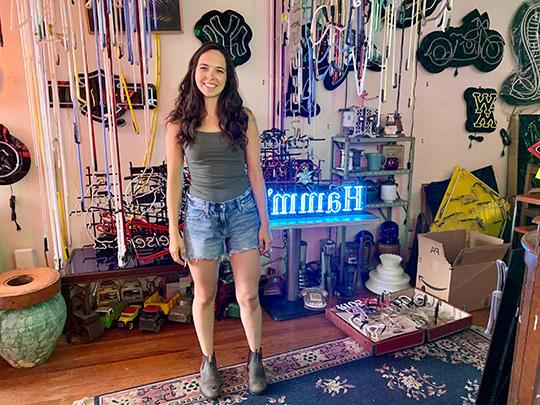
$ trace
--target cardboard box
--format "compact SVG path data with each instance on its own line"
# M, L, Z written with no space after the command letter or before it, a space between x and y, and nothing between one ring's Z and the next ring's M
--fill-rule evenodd
M495 261L504 257L510 245L505 244L503 240L474 231L462 230L451 230L453 231L434 232L418 235L419 251L416 287L438 297L459 308L469 311L490 307L492 291L496 289L498 276Z
M404 328L402 333L397 334L393 333L384 334L377 339L368 336L365 330L352 320L353 315L340 309L338 305L327 308L325 312L326 318L336 326L359 343L373 355L380 355L420 345L426 342L430 342L468 328L472 325L472 316L468 313L452 306L440 300L439 322L431 320L429 324L420 328L412 324L408 327ZM415 288L410 288L392 293L387 297L391 301L401 296L415 297L425 295L432 306L439 301L439 298ZM408 319L404 314L403 319Z

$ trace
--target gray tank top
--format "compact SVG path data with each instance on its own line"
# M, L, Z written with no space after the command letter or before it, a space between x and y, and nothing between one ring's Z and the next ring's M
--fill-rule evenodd
M183 149L188 165L191 177L189 192L192 196L214 202L223 202L239 196L250 187L247 175L244 150L238 146L234 151L230 149L229 142L221 136L221 132L207 132L195 131L195 143Z

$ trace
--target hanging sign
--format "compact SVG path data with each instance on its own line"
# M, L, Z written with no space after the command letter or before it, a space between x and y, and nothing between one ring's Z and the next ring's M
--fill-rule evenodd
M539 141L532 145L528 148L527 149L530 153L538 159L540 159L540 141ZM538 178L537 176L536 178ZM540 171L539 172L540 174Z
M148 14L147 23L150 28L152 33L168 33L175 32L182 33L184 28L183 26L181 4L180 0L173 0L157 1L155 0L151 2L146 1L143 10ZM139 5L135 2L130 7L124 8L123 4L130 4L127 2L117 1L115 6L117 10L117 19L114 20L114 27L117 32L125 32L126 22L125 16L129 16L133 12L133 8ZM93 14L93 1L86 1L85 5L87 12L87 18L88 28L91 34L95 33Z
M142 263L148 263L160 258L169 254L169 248L170 242L168 225L153 224L137 219L127 220L127 234L136 258ZM183 224L179 224L179 229L183 229Z
M491 132L495 131L497 124L494 114L495 102L497 98L497 92L495 89L481 88L474 88L470 87L465 90L464 95L467 107L467 119L465 125L466 130L470 132Z
M513 105L528 105L540 103L540 39L538 35L540 16L540 2L536 2L526 2L521 5L514 18L512 25L512 46L519 66L519 70L508 77L504 82L500 91L501 97L506 103Z
M309 24L304 24L301 29L301 35L298 63L292 63L287 83L287 89L285 97L285 104L286 116L290 117L294 116L313 117L320 114L321 109L320 105L316 103L315 98L313 84L314 78L312 66L309 58L313 51L308 45L308 39L306 36L310 31Z
M29 171L31 163L30 153L27 147L20 140L13 136L5 126L0 123L0 185L10 185L15 183L24 178Z
M196 23L194 27L194 31L195 35L202 43L211 42L217 43L228 50L234 65L238 66L247 62L251 56L251 51L249 47L249 43L252 38L252 31L242 15L232 10L227 10L224 12L220 12L215 9L204 14Z
M399 5L398 14L400 17L395 25L399 28L406 28L411 27L414 18L415 22L417 17L420 22L423 18L431 16L435 12L437 8L442 2L442 0L425 0L422 4L417 0L405 0ZM419 12L415 19L414 14L418 11L415 9L421 5L422 9L420 14ZM446 8L446 5L442 6ZM382 14L384 17L384 12Z
M366 195L364 185L343 185L340 189L329 186L307 187L296 186L289 189L269 185L267 191L267 197L270 223L273 225L286 223L290 224L329 223L333 220L338 220L346 216L352 216L365 213L366 205Z
M434 31L425 36L418 49L418 59L424 68L431 73L441 73L445 68L473 65L482 72L488 72L494 70L502 60L504 48L504 39L497 31L489 29L490 21L487 12L480 15L479 11L475 9L463 18L463 24L459 27L451 27L444 31Z
M105 77L103 70L97 70L88 74L90 97L93 102L90 108L82 101L80 109L82 114L87 115L89 109L93 121L102 122L101 108L99 104L99 75L103 84ZM121 117L129 108L129 104L119 76L114 74L114 93L116 100L116 116ZM126 86L133 109L144 109L143 90L142 85L133 83L127 83ZM73 108L68 81L59 81L57 84L60 108ZM156 87L152 84L148 82L148 89L147 102L150 109L156 108L157 104L157 96ZM86 100L86 88L84 84L84 74L78 74L78 84L81 100ZM52 107L52 94L53 88L50 82L48 83L49 93L49 102ZM125 120L120 118L117 121L117 125L121 126L125 125ZM103 95L102 99L106 100L105 88L102 87ZM108 120L106 116L105 123L108 126ZM106 111L108 106L104 106Z

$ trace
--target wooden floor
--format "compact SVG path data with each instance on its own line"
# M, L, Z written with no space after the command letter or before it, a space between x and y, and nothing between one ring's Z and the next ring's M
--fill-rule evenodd
M70 404L77 399L196 372L200 365L200 351L192 325L167 323L159 334L112 329L94 342L87 344L67 344L62 336L55 351L47 363L31 369L14 369L0 358L0 404ZM264 312L263 323L263 347L264 357L344 337L344 333L337 329L320 314L289 321L274 321ZM246 361L248 348L240 321L236 319L227 319L216 322L216 336L215 349L219 366L226 366ZM475 312L474 324L485 326L488 311Z

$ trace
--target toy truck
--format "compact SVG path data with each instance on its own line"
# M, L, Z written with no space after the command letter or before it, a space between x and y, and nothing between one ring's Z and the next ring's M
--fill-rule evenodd
M142 305L129 305L123 310L120 316L117 321L117 327L124 327L128 329L128 330L132 330L134 326L135 321L140 312Z
M77 286L74 288L75 294L71 297L72 303L72 309L75 327L75 334L82 343L86 343L94 340L103 334L105 329L99 318L99 314L91 309L91 302L92 296L88 288Z
M130 279L124 281L120 289L121 299L123 301L130 304L142 304L144 300L143 295L143 291L141 283L136 279Z
M169 314L168 319L173 322L190 323L192 319L192 297L185 297L180 299L176 305L172 308Z
M139 329L142 331L148 331L159 332L166 318L170 311L180 298L179 294L177 293L168 299L162 300L157 291L149 297L148 297L144 303L144 308L139 320Z
M98 307L107 306L112 303L121 301L121 297L120 293L119 284L115 281L104 281L100 283L97 293L96 299Z
M112 302L108 305L98 306L94 311L99 314L101 322L105 328L110 328L120 316L122 311L126 305L122 302Z

